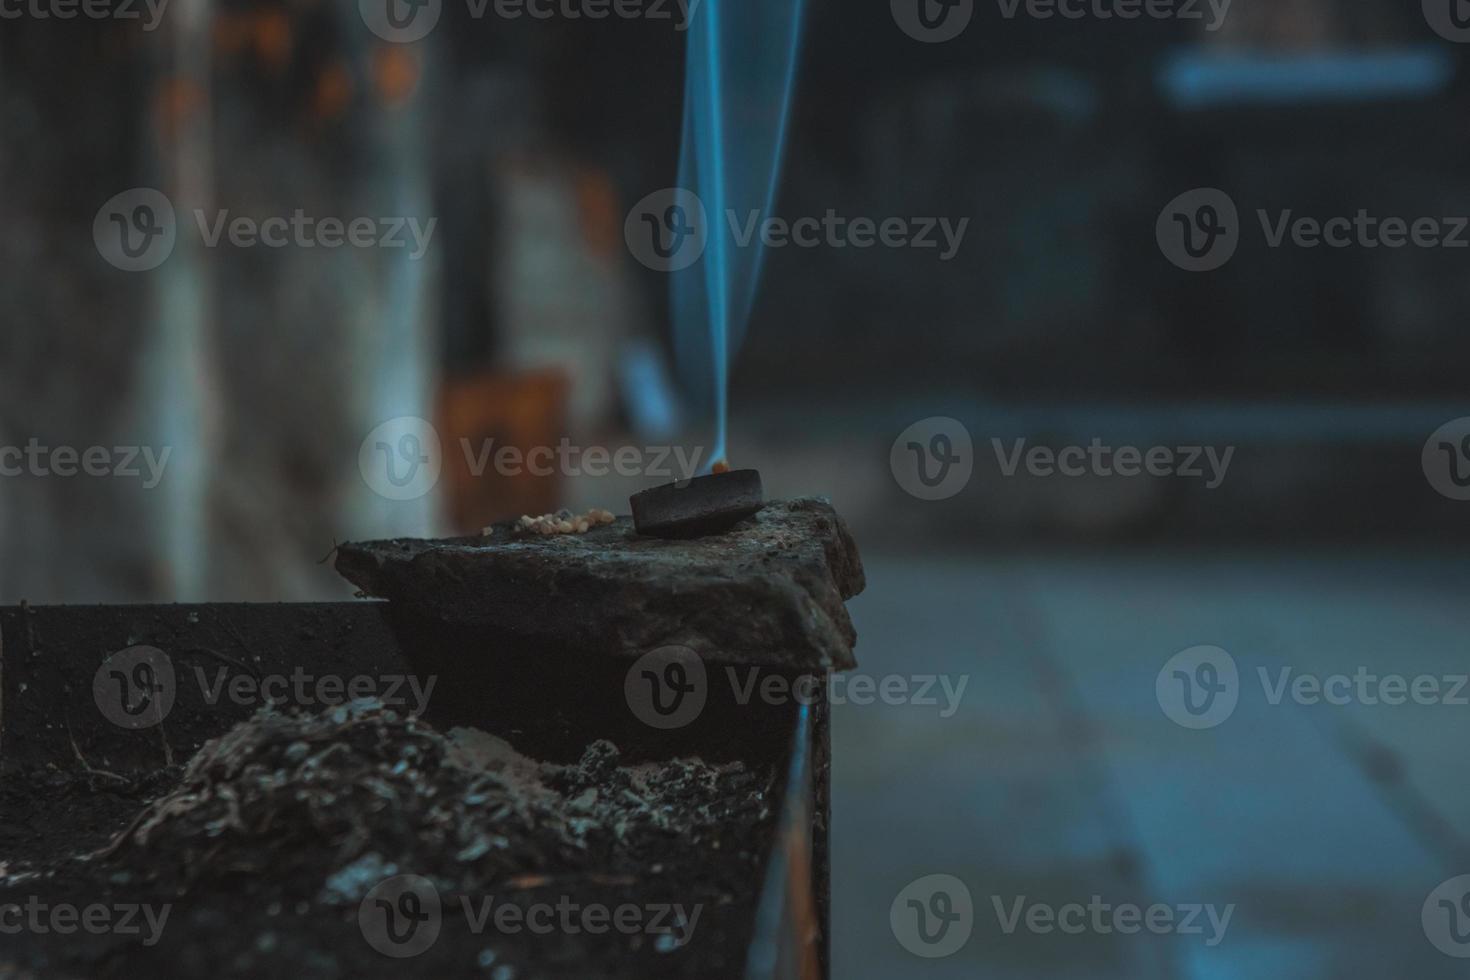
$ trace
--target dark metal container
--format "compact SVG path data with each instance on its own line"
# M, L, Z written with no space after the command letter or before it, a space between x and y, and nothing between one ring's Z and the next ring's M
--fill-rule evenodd
M827 976L829 734L825 676L787 674L771 669L704 664L706 699L696 718L664 730L640 720L625 693L631 662L613 658L488 650L482 634L421 619L384 602L328 604L231 604L0 608L0 909L36 900L85 906L118 898L127 884L109 880L100 894L78 883L75 870L96 865L97 857L205 742L223 735L271 698L282 708L311 709L366 693L421 716L439 731L466 725L494 734L535 759L572 762L593 740L608 739L633 763L685 758L740 762L771 774L770 816L757 840L742 843L764 855L757 872L731 886L729 904L704 926L715 953L700 962L701 978L814 978ZM0 945L0 976L183 976L188 963L221 977L257 975L272 962L262 949L285 928L277 908L233 911L243 953L195 949L184 925L150 947L127 935L23 930ZM414 961L368 952L351 920L321 929L314 957L304 957L292 972L300 976L416 976ZM507 976L622 976L617 959L545 936ZM481 941L438 950L469 975L488 976ZM775 699L750 696L771 675L804 696ZM691 976L670 956L657 976ZM181 905L192 901L188 893L157 897Z

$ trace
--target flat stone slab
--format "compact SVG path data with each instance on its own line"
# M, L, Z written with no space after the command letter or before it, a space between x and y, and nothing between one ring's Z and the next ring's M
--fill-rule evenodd
M792 669L852 669L856 634L843 602L864 589L865 579L857 548L844 522L824 498L772 502L725 533L691 540L667 540L637 535L628 516L581 534L542 536L518 534L512 521L497 526L487 536L438 540L400 539L340 545L335 568L367 595L387 599L440 622L476 627L512 644L634 658L664 645L685 645L713 663L762 665Z

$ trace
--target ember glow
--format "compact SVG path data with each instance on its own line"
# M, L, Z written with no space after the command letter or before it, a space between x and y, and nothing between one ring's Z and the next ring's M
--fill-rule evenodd
M764 249L758 239L738 244L733 230L754 211L766 216L772 208L787 131L804 0L703 0L688 34L685 99L679 185L700 197L706 211L708 240L702 260L672 276L672 306L677 354L684 382L706 410L713 411L716 434L712 463L725 459L729 368L748 326L760 275Z

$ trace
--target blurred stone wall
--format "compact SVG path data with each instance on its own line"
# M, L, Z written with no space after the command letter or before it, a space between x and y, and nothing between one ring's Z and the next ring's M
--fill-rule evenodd
M0 38L0 208L4 321L0 328L0 446L141 449L166 458L157 486L126 476L61 475L62 465L0 478L0 601L109 601L155 599L294 599L348 594L321 559L338 539L367 534L435 530L434 497L396 503L374 494L358 471L358 447L376 423L401 415L433 415L435 243L417 260L402 248L209 245L195 214L257 221L304 212L316 219L433 217L423 109L431 82L427 45L392 46L366 31L353 4L212 6L204 0L172 0L155 30L119 21L8 21ZM141 186L164 192L174 208L177 244L158 267L133 273L109 265L93 236L94 217L112 196Z
M92 240L92 221L99 206L118 191L144 182L151 73L143 34L104 22L7 20L0 36L0 216L0 310L0 446L136 446L147 438L141 427L137 356L144 340L150 286L144 278L125 276L102 261ZM6 602L30 598L146 597L166 591L164 575L147 543L158 523L138 480L65 478L40 477L24 466L0 480L0 588Z

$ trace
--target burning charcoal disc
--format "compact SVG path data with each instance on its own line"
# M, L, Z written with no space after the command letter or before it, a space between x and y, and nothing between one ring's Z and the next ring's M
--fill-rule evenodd
M665 485L634 494L630 499L635 528L639 534L665 538L693 538L723 532L739 521L759 511L764 505L760 474L755 470L736 470L693 478L687 481Z

